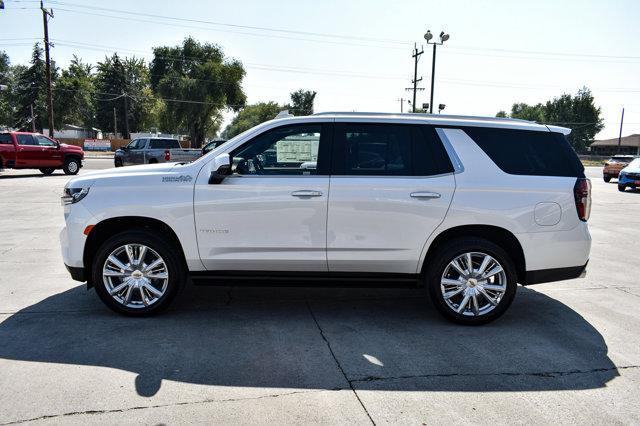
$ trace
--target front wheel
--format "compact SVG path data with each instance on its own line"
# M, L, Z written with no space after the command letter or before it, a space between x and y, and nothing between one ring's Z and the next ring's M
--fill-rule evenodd
M120 158L115 158L114 162L114 166L117 167L122 167L123 165L122 159Z
M92 278L97 293L103 302L113 311L130 316L145 316L157 313L167 308L185 282L185 269L173 244L145 230L134 230L123 232L114 236L101 245L92 265Z
M625 192L626 188L626 186L624 185L618 185L618 190L621 192Z
M604 182L609 183L611 180L611 176L605 176L603 177L604 181Z
M42 168L38 170L45 175L51 175L54 171L56 169L52 168Z
M517 285L517 277L513 261L503 249L490 241L479 238L460 238L447 243L439 249L435 257L431 260L425 276L426 284L432 303L443 316L452 322L468 325L478 325L487 323L500 317L508 308L515 296Z
M76 158L70 158L66 159L63 166L63 170L66 175L75 175L79 172L80 166L80 160Z

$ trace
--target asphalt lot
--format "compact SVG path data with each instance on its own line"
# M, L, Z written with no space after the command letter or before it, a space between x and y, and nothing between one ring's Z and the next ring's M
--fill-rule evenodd
M484 327L460 327L444 321L424 299L421 290L393 289L226 288L187 288L169 313L154 318L134 319L117 316L104 307L94 292L71 280L62 263L57 237L64 222L59 197L68 177L59 172L47 178L36 172L0 171L1 214L0 219L0 424L20 422L93 424L140 423L315 423L492 424L533 423L638 424L640 420L640 321L640 191L619 193L615 183L604 184L598 168L588 168L594 195L590 228L594 240L587 278L519 289L514 303L503 319ZM111 160L88 159L83 171L111 166Z

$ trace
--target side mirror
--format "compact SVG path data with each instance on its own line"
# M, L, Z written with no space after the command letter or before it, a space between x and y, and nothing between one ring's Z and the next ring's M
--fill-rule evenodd
M220 184L224 180L226 176L231 174L231 158L228 153L224 153L217 156L214 160L213 170L210 175L208 183L211 184Z

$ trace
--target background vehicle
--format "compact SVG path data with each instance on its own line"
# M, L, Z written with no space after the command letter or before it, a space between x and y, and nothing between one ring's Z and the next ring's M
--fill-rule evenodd
M566 140L567 129L510 119L379 114L336 113L272 120L228 141L217 153L188 164L163 164L102 172L70 180L64 193L66 227L61 234L63 259L74 279L88 282L111 309L129 315L146 315L165 309L190 274L196 284L265 279L308 282L336 280L340 283L373 281L425 286L436 308L449 320L467 324L483 324L504 314L515 295L517 284L531 284L576 278L585 272L591 241L586 222L590 213L590 182L584 177L584 168Z
M604 181L608 183L613 178L618 178L619 172L631 162L636 156L630 155L617 155L612 157L605 162L603 169L603 177Z
M620 171L618 179L618 187L619 191L625 191L627 187L637 189L635 188L640 188L640 158L636 158L628 165Z
M79 147L71 145L62 144L41 134L24 132L9 132L0 134L0 168L27 169L39 169L44 175L50 175L57 169L62 169L66 175L76 175L82 166L82 161L84 157L84 151Z
M202 149L202 155L205 155L214 149L226 142L226 140L213 140L204 145Z
M182 149L177 139L163 138L141 138L133 140L126 146L116 151L114 157L114 165L117 167L128 165L161 163L170 162L191 162L201 156L201 149Z

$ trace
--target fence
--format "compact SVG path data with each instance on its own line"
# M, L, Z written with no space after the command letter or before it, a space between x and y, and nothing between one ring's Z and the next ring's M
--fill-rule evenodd
M57 140L61 143L83 147L85 139L69 138L58 138ZM128 144L132 140L128 139L110 139L111 145L111 151L114 151ZM189 141L184 141L180 141L181 148L190 148Z

